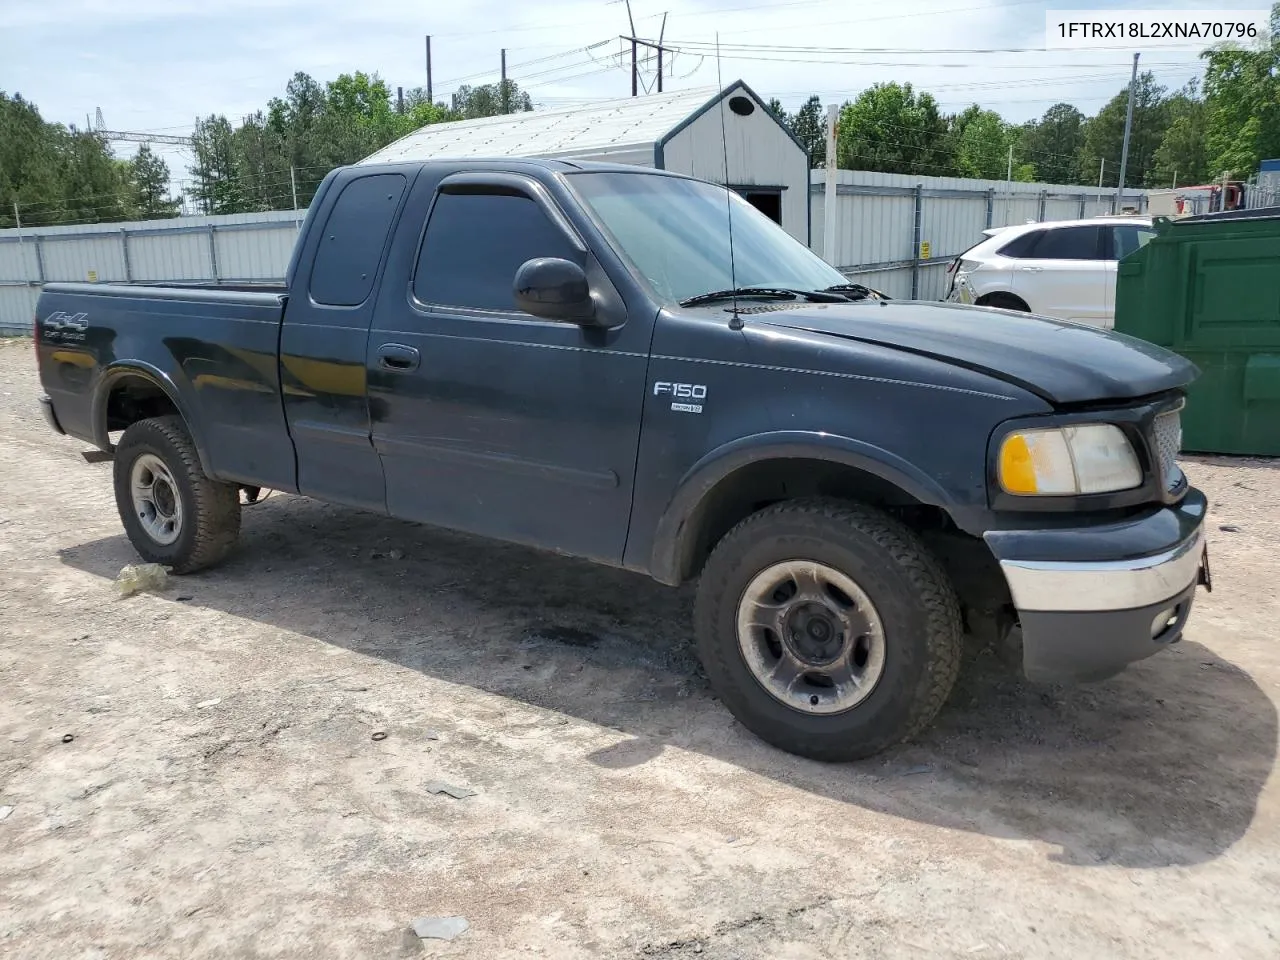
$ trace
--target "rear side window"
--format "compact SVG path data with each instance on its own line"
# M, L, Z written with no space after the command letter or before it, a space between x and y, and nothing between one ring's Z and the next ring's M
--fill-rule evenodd
M441 193L435 201L424 236L413 284L414 297L424 303L492 310L516 311L513 289L516 272L523 263L533 258L550 257L580 261L581 255L532 199L516 194Z
M1032 259L1096 260L1102 259L1101 243L1102 231L1098 226L1078 226L1053 229L1043 231L1038 241L1025 258Z
M406 185L406 178L399 174L379 174L350 181L343 189L328 217L314 261L310 281L310 296L316 303L338 306L356 306L363 303L371 292L388 233Z
M1028 257L1031 251L1046 231L1036 230L1025 233L999 248L998 253L1005 257L1020 259Z
M1144 246L1154 238L1156 234L1154 229L1135 225L1119 225L1112 228L1113 259L1120 260Z

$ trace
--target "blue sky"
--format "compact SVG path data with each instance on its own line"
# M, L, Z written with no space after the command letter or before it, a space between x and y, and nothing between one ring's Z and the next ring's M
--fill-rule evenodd
M297 69L323 80L357 69L379 73L393 88L425 83L424 34L432 33L435 91L442 100L462 80L479 84L497 79L500 47L507 47L509 71L544 106L629 93L629 73L620 64L618 34L627 32L627 7L617 0L547 0L516 6L500 0L459 0L453 3L392 0L0 0L0 88L33 99L48 119L80 124L100 106L109 128L187 134L196 116L223 112L232 119L263 106ZM826 102L847 99L873 82L895 80L931 90L948 111L976 101L1018 122L1036 116L1061 99L1092 113L1127 83L1131 54L1121 50L985 54L934 51L1043 46L1046 8L1201 10L1212 2L1070 3L1035 0L911 0L880 4L857 0L631 0L638 34L657 38L663 11L667 11L666 40L673 45L723 43L927 51L887 54L771 53L728 49L720 64L725 82L741 76L764 97L776 95L792 107L816 91ZM1200 72L1194 50L1144 51L1143 61L1166 86L1177 87ZM688 50L670 62L666 89L716 85L715 58ZM168 150L175 180L185 177L186 157Z

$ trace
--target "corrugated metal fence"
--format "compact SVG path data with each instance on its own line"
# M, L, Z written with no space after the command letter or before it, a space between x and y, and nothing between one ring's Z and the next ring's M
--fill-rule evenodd
M838 194L837 264L848 276L898 298L940 299L946 290L946 262L980 240L983 228L1039 220L1059 220L1111 213L1114 191L1067 186L948 178L926 178L858 171L839 171ZM0 333L29 333L40 284L55 281L188 281L235 282L282 280L304 211L271 212L126 223L0 230ZM811 192L813 248L821 254L824 217L823 172L814 170ZM1145 208L1146 195L1126 192L1126 203Z
M280 280L286 272L298 227L306 211L278 211L224 216L190 217L153 221L0 230L0 333L29 333L40 286L47 281L120 281L247 282Z
M982 239L984 229L1028 222L1080 219L1113 213L1115 189L942 177L924 177L876 172L838 171L836 257L832 260L847 276L896 298L938 300L945 296L948 280L945 266L954 258ZM824 171L814 170L811 178L812 248L824 257L825 197ZM1123 204L1144 212L1147 204L1146 192L1126 190Z

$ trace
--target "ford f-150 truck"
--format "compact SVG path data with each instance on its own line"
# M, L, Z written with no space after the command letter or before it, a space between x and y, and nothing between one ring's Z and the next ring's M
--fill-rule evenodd
M716 693L746 728L787 751L831 761L863 757L919 732L935 717L957 677L963 633L1008 641L1033 681L1102 679L1178 640L1206 570L1205 500L1178 468L1180 406L1196 368L1176 355L1135 339L1001 309L890 300L847 279L724 187L659 171L562 161L479 161L350 166L330 173L309 208L283 286L252 289L51 283L38 300L37 335L44 412L52 428L113 453L115 497L126 533L141 557L187 574L220 561L237 540L242 502L268 488L568 554L642 573L671 586L698 579L694 616L698 651Z

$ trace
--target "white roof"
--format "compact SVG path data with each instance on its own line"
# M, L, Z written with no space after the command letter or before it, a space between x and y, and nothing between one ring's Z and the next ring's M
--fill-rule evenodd
M593 157L606 160L609 153L651 146L719 95L715 87L624 98L568 108L520 113L428 125L386 146L360 163L415 161L443 158L496 157Z

